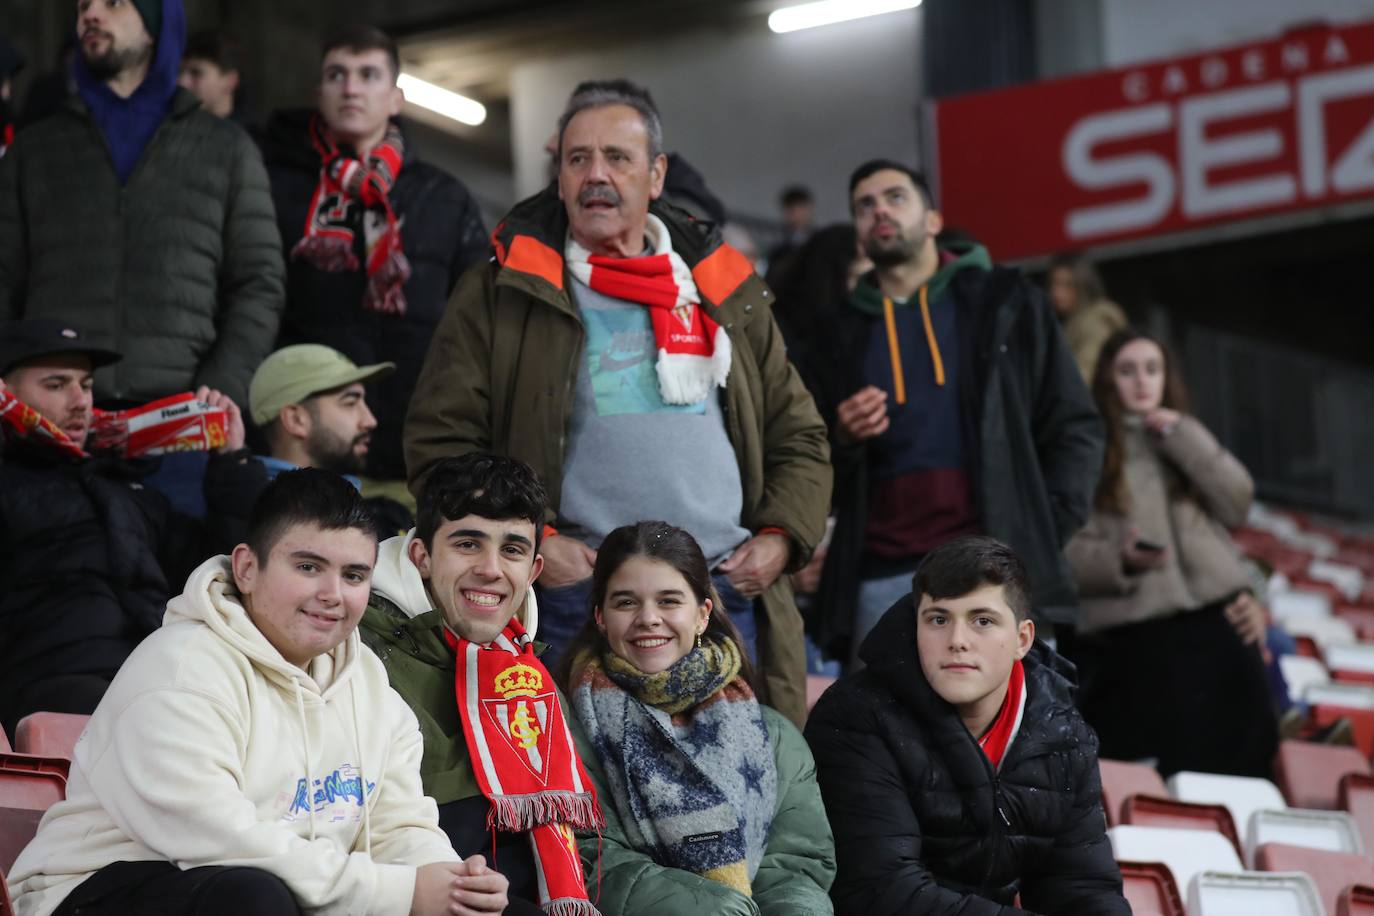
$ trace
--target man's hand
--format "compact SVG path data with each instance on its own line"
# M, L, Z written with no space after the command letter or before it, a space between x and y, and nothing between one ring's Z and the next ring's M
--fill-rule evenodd
M1236 631L1245 646L1257 644L1263 647L1267 629L1267 614L1263 606L1250 592L1243 592L1226 607L1224 612L1227 619Z
M463 874L461 865L450 862L441 862L421 866L416 869L415 885L410 912L410 916L446 916L450 913L451 895L454 891L459 876Z
M450 898L450 907L448 911L452 916L479 916L483 914L498 914L504 911L509 902L508 897L509 882L505 876L488 868L482 855L474 855L465 860L457 869Z
M798 595L813 594L819 591L819 587L823 572L825 558L828 551L828 546L824 545L814 551L811 559L804 568L793 574L792 581L794 590Z
M837 439L843 444L855 444L880 435L888 429L890 421L887 415L887 392L870 385L840 403L837 409Z
M596 551L574 538L563 535L544 537L539 552L544 558L544 565L540 580L544 587L557 588L578 583L590 577L596 557Z
M791 540L777 533L767 533L754 536L739 546L718 568L744 597L752 599L757 597L775 582L787 565L791 554Z
M244 448L246 439L245 429L240 408L226 395L207 386L201 386L196 392L196 398L216 408L222 409L226 415L226 424L225 428L226 440L224 445L214 450L218 453L234 452Z

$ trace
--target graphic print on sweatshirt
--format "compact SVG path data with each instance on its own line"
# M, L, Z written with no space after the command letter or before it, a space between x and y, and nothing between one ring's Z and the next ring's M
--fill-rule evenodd
M361 819L364 798L362 774L352 765L347 763L321 778L314 778L313 803L315 815L327 815L326 822L337 822L347 820L357 821ZM312 794L308 790L306 778L298 778L293 790L279 793L277 803L288 806L281 819L284 824L310 818ZM376 782L367 782L366 793L370 798L376 787Z
M581 312L587 335L585 354L598 416L669 412L701 415L706 412L706 400L687 405L668 405L662 400L656 371L657 351L649 312L640 306L610 308L583 308Z

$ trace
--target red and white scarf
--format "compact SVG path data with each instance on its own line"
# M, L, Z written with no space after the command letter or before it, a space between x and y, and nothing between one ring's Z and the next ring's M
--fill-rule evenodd
M534 653L532 640L514 618L498 638L486 646L471 642L444 629L445 640L456 653L456 696L468 748L479 787L491 803L487 828L529 834L534 855L542 910L556 916L598 916L590 901L573 828L599 830L604 824L592 784L578 756L553 679Z
M1009 680L1008 690L998 715L990 728L978 743L995 770L999 769L1005 754L1019 732L1025 709L1026 698L1024 666L1020 660L1015 660Z
M688 266L672 247L669 231L662 221L650 213L645 227L654 254L630 258L614 258L592 254L569 236L565 254L569 270L576 279L602 295L646 306L649 310L658 353L656 368L661 397L666 404L697 404L706 398L715 386L725 386L731 364L731 345L727 333L701 308L700 297Z
M118 412L95 410L87 443L76 443L57 425L5 389L0 391L0 432L5 440L24 439L44 442L59 451L75 458L88 458L91 454L82 446L89 445L91 450L132 458L188 451L208 451L225 446L227 439L227 415L225 411L199 400L190 392L158 400L138 408Z
M367 283L362 302L363 309L400 316L407 310L403 287L412 270L402 248L401 225L388 199L404 160L404 140L398 127L391 123L382 142L371 151L366 164L342 151L324 120L316 113L310 123L310 138L321 160L320 178L309 207L303 238L295 245L290 256L331 272L358 270L359 264L354 251L354 237L360 227L365 242Z

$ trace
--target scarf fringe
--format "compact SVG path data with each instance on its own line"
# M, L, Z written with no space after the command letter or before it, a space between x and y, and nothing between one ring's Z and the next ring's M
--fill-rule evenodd
M368 278L367 287L362 300L363 309L389 315L404 315L407 307L403 286L411 276L411 268L406 256L398 249Z
M709 396L713 388L726 386L732 359L731 342L724 328L717 326L713 342L713 354L709 357L692 354L671 353L659 348L656 369L662 400L667 404L680 405L698 404Z
M306 236L300 240L292 250L291 260L302 260L323 271L334 272L354 271L359 269L360 265L350 243L338 238L322 236Z
M551 916L600 916L599 910L588 901L575 898L562 898L550 901L542 907L543 911Z
M545 824L562 823L584 830L598 830L604 827L604 817L590 792L580 794L562 791L522 795L498 795L493 798L487 821L488 828L498 827L506 832L524 832Z

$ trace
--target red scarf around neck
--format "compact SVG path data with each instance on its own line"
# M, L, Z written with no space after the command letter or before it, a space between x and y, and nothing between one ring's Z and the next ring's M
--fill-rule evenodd
M1007 750L1013 742L1021 725L1026 701L1024 666L1020 660L1015 660L1010 677L1007 693L997 717L990 728L978 743L995 770L999 768Z
M541 909L556 916L596 916L598 910L590 903L573 828L599 830L604 824L592 784L578 756L553 679L533 651L533 641L514 617L496 640L486 646L471 642L444 629L444 638L456 655L456 696L468 748L479 787L491 803L487 827L512 832L528 832L540 878Z
M76 443L56 424L16 397L6 388L0 391L0 441L25 440L44 443L62 454L82 460L91 456L87 449L126 458L134 458L188 451L208 451L223 447L227 440L227 413L221 408L213 407L188 392L155 401L141 407L125 411L94 410L92 423L86 443Z
M404 143L399 127L391 123L382 142L371 151L366 164L341 150L322 116L315 114L310 123L310 137L321 162L320 178L308 209L304 235L291 252L292 259L306 261L319 269L333 272L358 270L359 263L354 250L355 233L361 228L365 244L367 285L361 305L365 310L402 316L407 309L403 288L412 271L403 250L399 221L388 198L403 165Z

